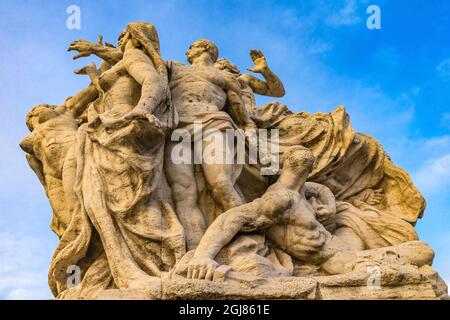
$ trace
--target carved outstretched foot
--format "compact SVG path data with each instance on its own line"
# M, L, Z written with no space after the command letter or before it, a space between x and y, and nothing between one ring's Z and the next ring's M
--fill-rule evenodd
M386 248L379 248L381 249L367 250L357 252L343 251L337 253L323 264L320 268L329 274L341 274L356 271L367 271L374 267L397 269L401 266L405 264L399 254L393 250Z
M373 251L369 251L370 253L361 252L356 260L346 266L352 271L366 271L375 266L394 269L398 269L398 267L405 264L398 253L392 250L387 249L385 250L378 250L378 252Z

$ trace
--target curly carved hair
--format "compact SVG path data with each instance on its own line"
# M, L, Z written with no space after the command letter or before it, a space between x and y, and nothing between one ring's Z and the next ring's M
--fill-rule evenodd
M299 174L308 173L311 171L314 165L316 158L310 149L299 145L291 147L283 153L281 160L282 168L289 169Z

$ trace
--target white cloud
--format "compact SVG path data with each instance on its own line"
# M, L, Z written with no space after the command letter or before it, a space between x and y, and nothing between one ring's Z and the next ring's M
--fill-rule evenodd
M427 150L431 149L438 150L446 150L446 148L450 148L450 137L449 135L445 135L443 136L439 136L428 139L424 141L423 142L424 146Z
M450 129L450 112L446 112L442 114L441 119L441 124L446 127Z
M312 42L310 43L308 53L312 55L320 55L328 52L332 49L332 45L329 43L322 41L318 41L316 42Z
M427 160L424 164L414 175L416 183L421 190L427 193L441 192L447 192L447 188L450 187L450 153L441 156L437 158L432 158Z
M446 77L450 76L450 59L445 59L447 60L444 60L438 65L436 69L441 76Z
M34 290L29 288L17 288L19 289L15 289L11 290L5 298L5 300L43 300L44 298L42 294L42 290L38 289Z
M357 4L355 0L346 0L343 5L343 7L339 9L334 9L338 11L330 15L326 20L327 24L337 27L342 26L349 26L357 24L362 20L357 14Z
M40 242L38 238L29 237L16 234L2 232L0 235L0 242L2 246L0 249L0 296L4 299L48 299L52 297L47 284L47 271L48 265L40 258L47 256L45 245Z
M441 250L437 253L436 258L433 264L433 266L438 272L441 278L445 281L448 286L450 286L450 249L449 247L444 245L445 244L443 243L448 244L450 240L450 234L449 236L448 234L443 236L439 239L442 244L441 246L440 246L442 250Z
M440 274L441 277L450 289L450 258L447 262L447 263L444 270L445 270L443 274Z

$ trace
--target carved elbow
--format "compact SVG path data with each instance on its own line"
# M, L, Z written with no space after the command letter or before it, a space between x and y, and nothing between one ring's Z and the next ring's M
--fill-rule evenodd
M277 90L275 97L281 98L281 97L285 96L285 91L284 87L280 87L282 88L279 88L279 90Z

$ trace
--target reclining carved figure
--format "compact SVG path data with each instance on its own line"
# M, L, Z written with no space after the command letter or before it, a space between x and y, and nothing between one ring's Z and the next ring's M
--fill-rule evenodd
M266 237L273 244L296 260L309 264L318 265L326 274L336 274L343 273L348 269L348 265L359 260L360 252L352 250L337 236L332 234L317 220L315 210L305 195L305 184L315 159L310 150L303 147L298 146L290 148L284 155L282 172L277 182L270 186L263 196L249 203L229 210L218 217L207 230L188 266L187 277L194 279L211 279L218 264L214 259L221 249L231 242L238 233L259 230L264 230ZM426 244L416 241L406 243L391 247L373 250L374 257L380 251L395 251L405 262L419 266L431 263L434 256L433 252Z

